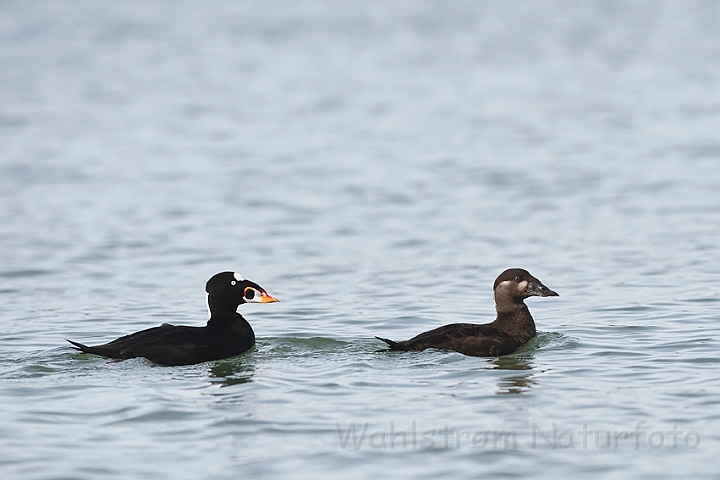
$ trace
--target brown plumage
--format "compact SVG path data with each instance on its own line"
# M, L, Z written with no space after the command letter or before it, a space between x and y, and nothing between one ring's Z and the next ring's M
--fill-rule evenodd
M505 271L497 277L493 286L497 315L495 321L485 324L473 324L463 323L446 325L420 334L406 341L394 341L376 336L389 346L388 350L399 351L424 350L430 348L453 350L466 355L477 356L502 356L513 352L535 336L536 330L533 318L524 302L525 298L532 296L558 296L558 294L544 286L540 281L525 270L514 268Z

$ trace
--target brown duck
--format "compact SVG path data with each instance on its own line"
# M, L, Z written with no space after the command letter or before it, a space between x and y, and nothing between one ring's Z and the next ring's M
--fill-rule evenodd
M533 318L524 302L529 296L558 296L558 294L548 288L539 280L523 269L514 268L506 270L497 277L493 287L497 315L495 321L485 324L476 324L462 323L446 325L420 334L406 341L394 341L379 337L375 337L386 343L391 351L418 351L430 348L452 350L469 356L500 356L512 353L536 335L536 328Z

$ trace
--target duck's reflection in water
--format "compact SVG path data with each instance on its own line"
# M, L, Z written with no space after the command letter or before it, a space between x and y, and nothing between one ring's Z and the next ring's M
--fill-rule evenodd
M524 393L536 383L531 379L533 368L532 357L520 357L504 356L496 359L491 362L497 370L514 370L523 373L502 377L498 382L498 394L519 394Z
M228 360L224 361L217 361L210 367L209 372L210 382L223 387L251 382L255 369L254 365L242 360Z

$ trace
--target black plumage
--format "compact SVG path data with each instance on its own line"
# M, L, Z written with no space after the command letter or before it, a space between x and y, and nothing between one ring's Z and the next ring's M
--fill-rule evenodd
M206 283L208 307L211 316L204 327L178 326L166 324L127 335L105 344L93 346L88 346L69 340L79 351L116 359L127 359L137 357L143 357L162 365L185 365L226 358L238 355L250 349L255 343L254 333L250 325L236 310L242 303L266 303L278 301L257 284L245 279L233 272L223 272L215 275Z

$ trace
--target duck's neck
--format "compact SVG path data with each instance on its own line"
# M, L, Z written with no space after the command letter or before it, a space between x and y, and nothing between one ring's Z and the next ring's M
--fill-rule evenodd
M493 326L509 333L523 342L526 342L536 335L536 327L533 318L524 302L520 301L496 302L497 315L496 319L492 324Z
M250 325L239 313L234 312L232 315L217 315L213 314L207 322L207 326L213 328L226 328L231 327L236 328L240 325Z
M207 326L214 327L226 326L238 321L245 321L241 315L236 311L238 306L228 306L228 304L224 302L215 301L214 297L208 296L207 301L209 316L210 317L207 323Z

